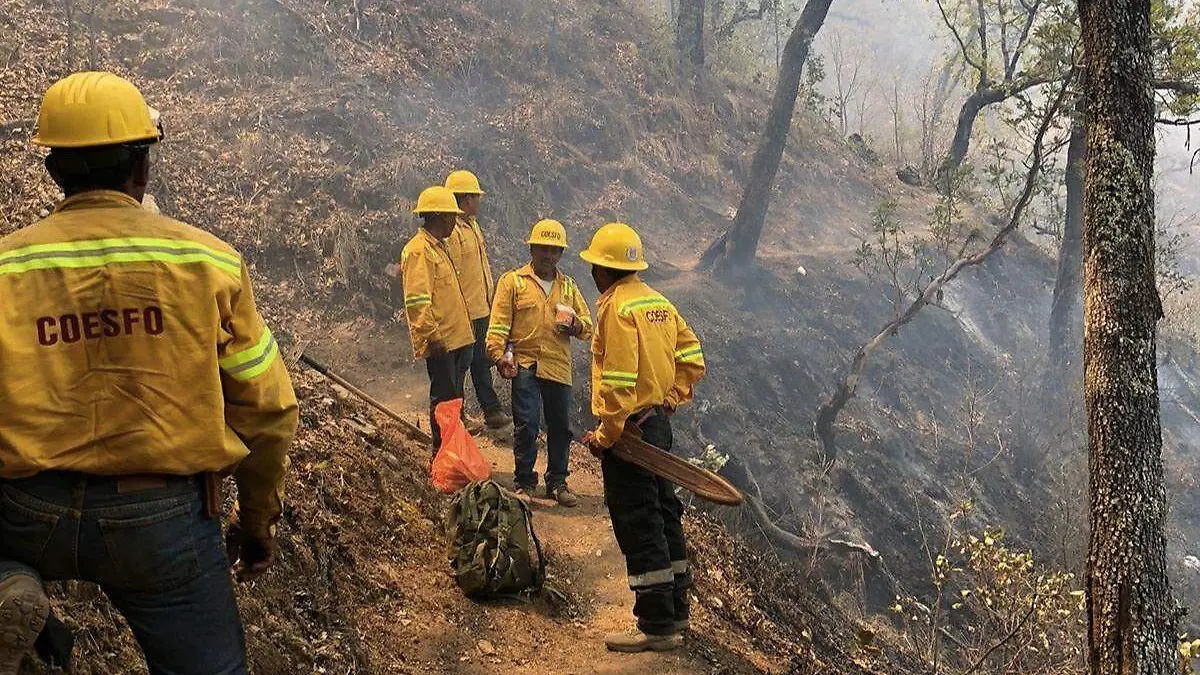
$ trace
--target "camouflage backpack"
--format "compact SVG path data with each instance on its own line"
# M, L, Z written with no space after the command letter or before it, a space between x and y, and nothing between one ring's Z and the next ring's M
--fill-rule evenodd
M449 559L457 583L467 596L478 598L518 594L527 590L539 591L545 579L545 562L540 545L532 526L532 514L527 505L492 480L471 483L454 494L447 517L447 529L450 540Z

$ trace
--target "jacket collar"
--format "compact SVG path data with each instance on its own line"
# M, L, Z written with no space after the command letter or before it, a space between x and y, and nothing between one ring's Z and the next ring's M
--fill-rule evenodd
M444 240L440 239L428 231L425 227L421 226L418 229L425 242L431 246L439 247L443 245Z
M108 190L94 190L77 194L67 198L58 203L54 209L54 213L79 209L106 208L141 208L141 204L130 196L120 192Z
M531 263L528 263L515 271L518 276L526 276L532 278L538 278L533 268ZM562 277L562 272L556 268L555 273L555 282L559 281Z
M604 303L610 300L617 290L623 286L635 283L641 283L639 276L636 272L617 281L598 298L598 303Z

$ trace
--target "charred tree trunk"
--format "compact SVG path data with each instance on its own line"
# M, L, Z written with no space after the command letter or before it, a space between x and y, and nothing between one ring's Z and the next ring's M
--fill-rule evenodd
M950 147L937 172L936 183L944 193L949 190L953 173L960 167L968 152L974 123L982 110L986 107L1007 99L1007 93L1002 89L997 89L981 86L964 102L960 110L955 133Z
M718 272L726 272L753 262L764 223L774 182L790 128L803 69L810 51L811 43L823 25L833 0L808 0L784 48L783 57L769 114L753 159L751 170L743 186L743 196L733 222L727 233L710 245L701 258L701 268L715 267Z
M684 62L685 66L697 69L703 66L705 58L704 49L704 30L705 0L680 0L676 20L676 45Z
M1089 438L1090 506L1091 530L1086 578L1090 672L1096 675L1165 675L1179 673L1175 609L1167 576L1164 525L1166 507L1156 361L1156 325L1163 312L1155 281L1153 170L1155 147L1149 0L1078 0L1087 65L1085 79L1087 153L1084 196L1085 281L1084 382Z
M63 5L67 28L67 66L69 71L74 71L75 67L74 25L73 12L73 4L72 0L63 0Z
M1081 355L1083 318L1081 308L1082 294L1083 178L1086 144L1085 128L1081 118L1073 119L1069 141L1065 174L1066 194L1066 211L1058 259L1057 273L1050 315L1049 337L1050 375L1051 383L1056 391L1065 391L1063 385L1076 377Z

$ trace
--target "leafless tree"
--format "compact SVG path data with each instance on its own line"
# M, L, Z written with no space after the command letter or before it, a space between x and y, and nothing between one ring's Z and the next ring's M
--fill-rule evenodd
M857 98L865 100L865 95L861 90L865 84L865 60L862 51L858 46L847 40L841 30L835 29L824 33L828 38L827 48L823 52L830 66L829 69L834 89L831 95L832 111L838 122L841 137L845 138L848 134L849 112L853 101Z
M905 126L904 111L906 107L901 101L900 92L901 83L899 73L893 76L891 89L887 101L889 114L891 118L894 159L900 165L908 164L902 141Z

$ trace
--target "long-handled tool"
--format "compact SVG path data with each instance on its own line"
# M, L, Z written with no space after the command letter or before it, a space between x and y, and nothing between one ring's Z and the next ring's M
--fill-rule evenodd
M718 504L733 506L740 505L743 500L743 493L717 474L669 453L643 440L636 432L626 429L620 438L609 450L614 456L643 468L695 493L699 497Z
M322 364L306 354L302 353L297 359L330 380L344 388L385 415L399 424L413 437L425 443L432 443L432 438L429 434L387 407Z

